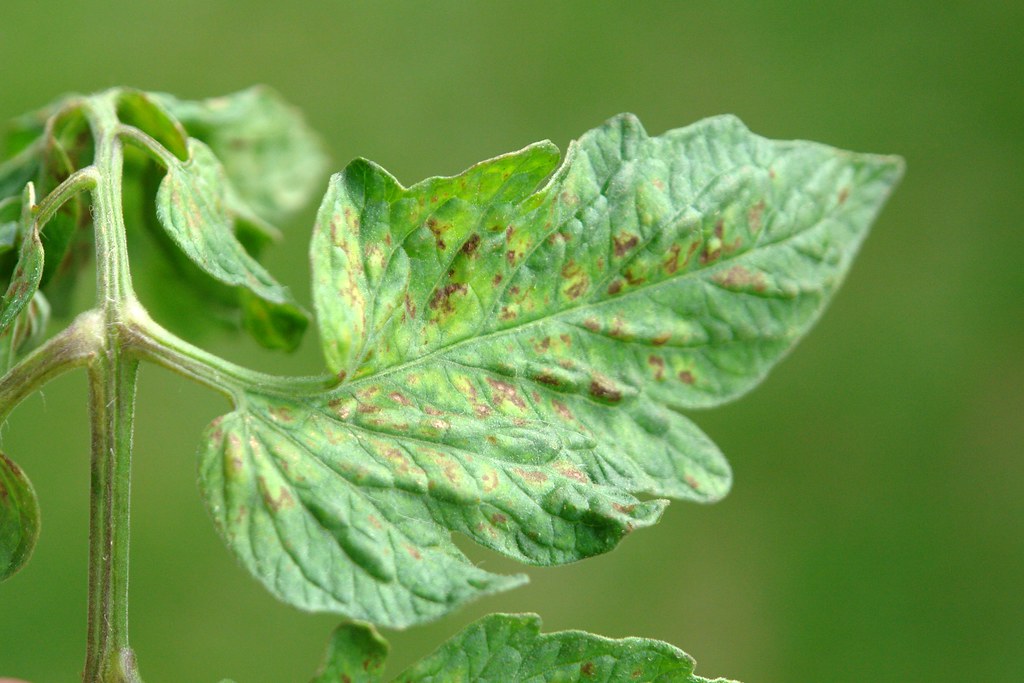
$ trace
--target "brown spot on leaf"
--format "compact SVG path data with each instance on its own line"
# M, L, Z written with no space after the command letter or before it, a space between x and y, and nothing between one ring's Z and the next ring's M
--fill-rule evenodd
M613 249L616 257L622 257L637 245L640 242L638 236L627 233L622 233L613 237Z
M429 415L436 416L444 415L442 411L433 406L429 405L423 406L423 411Z
M394 391L389 394L389 398L393 401L399 404L405 406L409 406L413 403L406 397L398 391Z
M721 241L716 239L706 244L700 255L700 262L702 265L706 265L715 261L722 255Z
M519 395L515 386L507 382L493 378L488 377L486 380L493 390L493 395L496 403L500 404L506 401L510 402L518 408L523 409L526 407L525 401Z
M404 298L404 303L406 311L408 314L409 318L415 318L417 311L416 305L407 293Z
M593 662L587 662L581 664L580 671L583 676L590 678L594 677L596 674L596 668Z
M560 380L547 371L544 371L534 376L534 380L545 385L555 387L561 386Z
M561 333L559 337L563 344L567 346L572 346L572 339L570 335L566 333Z
M749 228L752 233L756 233L760 231L762 227L763 216L765 209L765 203L762 199L750 209L748 213L748 220Z
M510 265L515 265L517 255L516 251L512 250L508 250L506 254L506 259Z
M573 420L573 415L569 409L565 404L560 401L556 399L552 399L552 405L556 411L560 416L566 420Z
M601 328L599 320L595 318L588 318L583 321L584 327L592 332L598 332Z
M266 487L265 480L260 476L261 489L263 487L263 499L266 506L275 512L292 508L295 506L295 501L290 492L287 488L282 488L275 498Z
M763 292L766 287L765 279L762 273L758 272L752 272L741 266L737 265L731 267L726 271L717 273L712 276L712 280L721 286L732 289L747 288L751 288L758 292Z
M683 476L686 482L692 489L697 490L700 488L700 483L691 475L687 474Z
M586 292L589 287L589 280L585 277L578 280L566 290L566 295L571 299L576 299Z
M571 467L566 467L560 470L563 475L580 483L586 484L591 482L585 473L578 469Z
M479 234L474 233L463 245L461 248L461 252L466 255L472 257L476 252L481 242L481 238Z
M422 555L416 548L410 544L405 544L405 548L409 555L416 560L422 560ZM367 666L369 662L364 662L364 670Z
M445 226L440 226L434 217L429 217L426 223L428 230L434 235L436 243L439 249L444 250L446 249L446 244L442 238L442 234Z
M679 380L686 384L690 385L694 384L695 380L694 376L691 372L687 370L683 370L678 373Z
M612 508L621 513L629 515L633 513L635 509L635 504L629 504L625 505L617 503L612 503Z
M497 286L498 285L502 282L503 278L502 274L498 273L499 274L495 274L494 278L492 280L493 285Z
M610 402L618 402L622 400L622 394L611 382L608 378L599 375L594 377L590 385L589 390L590 395L595 398Z
M485 473L482 478L482 483L484 492L490 492L494 490L498 487L499 480L496 472L491 471Z
M545 473L533 470L526 470L522 468L516 468L515 471L522 479L530 483L539 484L546 482L548 477Z
M464 295L467 291L467 285L463 283L451 283L434 291L429 305L432 310L442 309L446 313L450 313L454 311L454 306L450 299L455 295Z
M365 403L360 403L356 411L361 414L371 414L376 413L381 411L381 407L373 404Z
M843 187L839 193L838 198L838 203L841 207L847 200L849 196L850 192L850 187Z
M623 274L628 284L632 286L636 286L645 282L647 278L640 276L636 275L630 267Z
M654 373L655 379L661 381L664 377L664 373L665 363L664 359L659 356L653 355L648 356L648 363L652 368Z
M618 294L621 290L624 282L620 279L616 279L612 281L607 290L610 295Z
M654 337L653 337L651 341L653 345L657 346L661 346L665 344L670 340L672 335L671 332L666 331L660 333Z
M515 310L508 306L502 306L502 307L499 313L499 319L505 321L514 319L518 316Z
M505 233L506 242L510 242L515 232L513 225L509 224L506 228Z
M274 406L269 409L269 412L272 417L279 422L290 423L294 421L294 417L292 412L288 407L282 406Z
M501 513L495 513L492 514L490 519L492 524L497 525L503 524L508 521L508 517Z

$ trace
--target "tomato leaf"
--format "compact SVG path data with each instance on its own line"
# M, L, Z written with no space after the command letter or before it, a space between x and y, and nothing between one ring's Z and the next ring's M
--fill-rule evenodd
M184 101L165 95L154 96L183 124L189 135L206 143L223 163L228 177L243 201L265 220L272 222L281 221L304 206L322 181L326 161L319 138L310 128L298 111L283 100L276 92L265 86L257 86L231 95L199 101Z
M899 159L845 152L814 143L770 141L752 134L733 117L717 117L652 139L632 116L619 116L573 144L560 167L555 147L545 142L478 164L455 178L432 178L407 189L374 164L359 159L333 178L318 217L312 245L314 299L325 357L339 384L331 390L287 395L252 388L210 430L201 458L201 486L218 527L241 562L279 598L304 609L331 611L397 628L438 617L470 598L518 585L520 578L494 575L470 563L450 540L453 530L518 561L539 565L563 564L610 550L630 531L656 522L668 498L712 502L726 493L732 477L721 452L682 411L718 405L751 389L812 325L843 278L868 227L902 171Z
M221 164L208 147L197 139L189 139L188 146L190 156L187 162L171 162L157 192L157 215L166 232L195 265L221 283L239 288L245 327L263 344L273 348L291 349L298 345L307 323L306 316L286 288L279 284L245 249L235 235L233 226L237 210L231 200L231 193Z
M664 642L641 638L609 639L579 631L566 631L547 634L540 633L541 622L539 616L528 614L492 614L472 624L450 639L433 653L394 678L392 683L439 683L453 681L468 683L506 683L510 681L529 681L533 683L569 683L593 681L635 681L639 683L713 683L693 674L695 662L689 655ZM380 672L387 653L386 645L369 624L349 623L335 631L324 667L312 683L375 683L385 680ZM719 683L730 683L724 679L714 679Z

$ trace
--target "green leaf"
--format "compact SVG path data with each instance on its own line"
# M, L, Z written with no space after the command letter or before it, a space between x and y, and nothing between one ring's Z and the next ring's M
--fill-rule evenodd
M219 282L242 289L244 326L263 344L272 348L292 349L298 344L306 326L306 315L294 301L287 289L275 281L267 272L245 249L235 236L233 225L235 216L229 186L220 163L207 146L195 139L189 139L189 161L170 165L157 193L157 212L159 220L171 238L193 263Z
M6 580L20 569L29 559L39 534L40 518L37 500L32 485L21 469L12 461L0 452L0 581Z
M189 158L187 143L187 135L182 124L173 117L165 108L159 96L132 89L125 89L118 94L116 115L122 124L134 127L145 133L180 160L185 161Z
M76 170L90 163L93 156L91 132L79 101L67 98L41 111L10 123L6 146L17 151L13 157L0 165L0 203L7 201L22 190L27 182L33 182L39 196L44 197ZM84 230L89 217L81 196L75 195L68 198L40 229L40 237L47 256L39 287L45 287L56 312L61 314L67 311L71 287L78 270L88 259L91 248L91 236ZM0 263L7 276L9 263Z
M393 683L567 683L634 681L638 683L710 683L707 679L694 675L694 661L689 655L666 643L643 638L609 639L579 631L567 631L548 634L540 634L541 620L535 615L494 614L477 621L446 642L435 652L393 679ZM386 646L370 625L351 624L340 627L335 633L323 674L311 683L375 683L384 679L379 672L386 654ZM724 679L714 679L720 683L730 683Z
M311 683L373 683L380 680L382 671L388 654L388 644L369 623L351 622L339 626L332 635L324 663Z
M14 320L12 324L0 333L0 376L15 365L21 355L31 348L44 337L50 316L50 306L48 301L41 291L36 291L29 303Z
M33 216L35 197L33 183L28 183L23 194L21 228L22 232L19 257L10 283L0 305L0 334L5 334L26 308L38 290L44 268L44 253L37 223Z
M656 522L666 502L649 496L713 502L730 486L730 470L719 450L681 411L719 404L751 389L813 323L838 284L902 167L897 159L848 153L808 142L773 142L753 135L732 117L720 117L650 139L633 117L623 116L582 137L556 171L557 152L546 142L482 163L453 178L434 178L405 189L378 166L358 160L333 179L319 215L312 246L314 297L325 355L340 384L330 391L283 397L252 390L212 429L201 459L201 486L219 529L244 565L281 599L305 609L329 610L392 627L435 618L472 597L516 585L469 563L450 541L453 530L518 561L540 565L562 564L611 550L630 531Z
M167 95L156 96L181 122L191 136L205 142L223 163L228 177L237 189L242 200L264 219L273 222L281 221L305 205L322 179L326 162L318 136L312 131L298 111L289 105L274 91L264 86L257 86L231 95L200 101L182 101Z

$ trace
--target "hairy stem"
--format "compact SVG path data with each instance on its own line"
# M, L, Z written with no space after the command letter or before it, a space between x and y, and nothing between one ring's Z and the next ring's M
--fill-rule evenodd
M89 683L127 683L139 680L128 638L128 592L131 448L137 361L123 358L119 349L111 348L90 368L90 387L93 439L92 437L89 584L88 651L84 679Z
M129 272L122 204L123 146L117 135L117 115L112 97L90 100L90 119L96 144L95 164L98 176L93 192L97 272L98 309L103 321L102 349L90 366L90 405L92 436L88 627L87 653L83 680L87 683L140 683L128 636L128 582L131 461L135 390L138 362L123 352L122 321L125 309L135 301Z

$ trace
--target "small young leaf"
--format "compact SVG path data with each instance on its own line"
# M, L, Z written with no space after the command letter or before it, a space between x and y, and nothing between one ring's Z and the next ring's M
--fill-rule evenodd
M186 163L171 163L157 193L157 212L161 223L171 238L193 262L209 275L224 284L240 288L253 296L246 298L243 310L246 328L253 332L257 340L270 347L291 349L297 345L306 326L306 315L294 301L286 288L277 283L245 249L235 236L233 226L234 213L228 184L220 163L207 146L195 139L189 139L190 158Z
M179 100L167 95L155 95L181 122L191 136L206 143L223 163L228 177L243 201L265 220L275 223L282 220L305 205L320 182L327 163L319 139L299 113L272 90L264 86L258 86L230 95L197 102Z
M22 201L21 242L18 261L0 308L0 334L4 334L24 310L38 290L44 267L44 253L37 223L33 217L35 197L33 184L29 183L25 188Z
M36 291L33 297L29 303L6 329L0 332L0 375L4 374L15 365L21 354L28 350L44 336L50 316L50 306L48 301L41 291Z
M374 683L379 680L388 654L388 644L369 623L351 622L339 626L332 635L324 663L311 683Z
M6 580L20 569L27 561L35 545L39 533L40 523L38 504L32 485L21 469L12 461L0 452L0 581Z
M644 638L609 639L579 631L566 631L547 634L540 634L541 621L537 615L492 614L472 624L450 639L433 653L393 679L393 683L582 683L595 681L649 683L714 683L693 673L695 664L691 656L666 643ZM370 625L350 624L339 628L335 633L323 671L312 683L377 683L383 680L380 670L387 652L385 645ZM731 683L723 679L714 679L718 683Z

